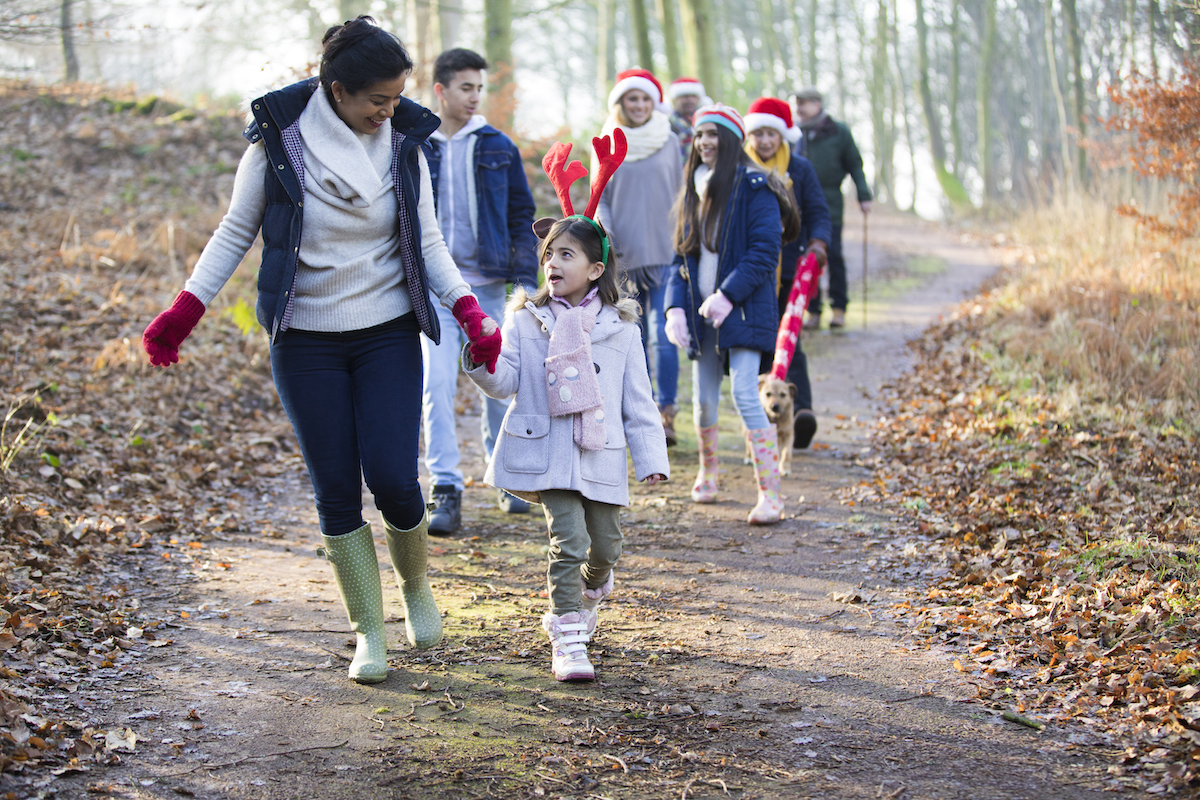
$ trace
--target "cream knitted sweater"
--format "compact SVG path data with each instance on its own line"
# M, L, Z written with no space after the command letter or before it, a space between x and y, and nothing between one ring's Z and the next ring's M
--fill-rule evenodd
M317 90L300 119L305 166L303 222L292 323L295 329L329 332L358 330L390 321L412 310L400 257L398 207L391 172L391 122L373 134L357 134L334 117L323 92ZM268 165L261 141L247 149L237 169L230 207L204 250L184 288L208 306L243 259L257 237L267 205L264 178ZM421 230L421 246L431 290L448 309L470 291L446 249L434 209L432 185L427 163L421 153L418 214Z

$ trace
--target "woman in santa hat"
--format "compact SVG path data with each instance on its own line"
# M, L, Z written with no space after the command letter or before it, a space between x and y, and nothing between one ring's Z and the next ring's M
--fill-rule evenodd
M670 211L682 179L679 141L668 120L661 84L648 70L634 69L620 72L608 99L610 114L600 135L607 136L620 126L629 145L626 158L607 184L600 201L597 217L611 236L619 262L628 277L628 293L641 305L643 336L656 388L656 397L669 447L676 443L674 424L679 363L678 351L665 334L665 294L666 272L674 257Z
M754 163L779 175L793 193L801 219L800 236L783 246L780 264L779 312L783 315L799 261L810 253L815 254L820 269L825 267L827 246L833 232L829 208L814 167L799 151L797 146L802 137L800 129L794 125L790 105L779 98L763 97L752 102L744 119L747 133L744 149ZM794 444L797 449L808 448L817 430L817 419L813 412L812 395L805 354L798 343L786 377L797 389L794 401ZM761 371L770 371L771 357L764 356Z

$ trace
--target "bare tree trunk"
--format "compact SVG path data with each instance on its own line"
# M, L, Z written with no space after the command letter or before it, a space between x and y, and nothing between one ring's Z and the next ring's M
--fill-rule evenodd
M681 0L681 13L686 55L685 62L688 72L699 79L711 96L719 97L723 95L721 78L716 57L716 39L713 27L714 17L711 0Z
M909 153L912 178L912 196L910 206L910 210L915 212L918 187L918 177L915 153L915 147L910 120L909 110L911 106L908 95L908 86L903 69L900 47L900 42L894 8L891 21L892 50L894 59L895 81L900 90L893 89L893 102L898 101L898 110L902 118L905 134L905 140Z
M878 0L876 26L870 87L869 91L873 132L874 166L874 194L878 196L885 189L889 200L893 200L886 167L888 145L886 84L887 78L888 9L886 0Z
M928 30L925 18L923 0L915 0L916 15L918 90L920 95L923 112L929 136L929 144L936 172L942 173L946 171L946 149L938 112L933 99L929 75L930 65L928 46Z
M838 97L837 116L844 119L846 106L846 92L844 67L838 10L838 4L834 3L831 9L830 25L832 30L835 52L835 59L836 77Z
M1158 63L1156 43L1158 27L1158 21L1161 14L1158 2L1157 0L1148 0L1149 22L1149 35L1148 39L1149 51L1149 58L1151 66L1151 73L1155 78L1158 74Z
M615 76L615 21L616 11L615 0L597 0L597 19L598 23L596 39L597 51L596 85L597 95L601 105L606 107L607 96Z
M948 33L951 41L951 71L949 91L950 131L951 136L952 158L949 171L955 178L961 180L965 162L962 151L962 139L960 119L961 56L960 49L960 8L957 0L951 0L951 19Z
M61 0L61 9L60 29L64 60L64 81L72 83L79 81L79 65L75 42L75 30L71 12L71 7L74 0Z
M993 152L994 133L992 129L991 102L992 71L995 53L997 0L983 0L983 28L980 32L980 48L979 73L976 84L977 120L977 133L979 145L979 165L983 188L985 204L995 198L997 191Z
M649 33L649 20L645 0L629 0L635 41L637 49L639 66L644 69L655 72L653 52L650 42Z
M794 0L788 0L787 4L791 24L792 36L792 58L794 66L795 79L798 86L809 84L805 69L805 58L803 44L803 29L798 10L798 2Z
M1057 114L1062 177L1065 185L1070 186L1072 182L1073 164L1068 128L1069 123L1064 95L1059 81L1057 55L1054 43L1053 12L1053 0L1044 0L1045 43L1050 71L1050 82L1055 101Z
M438 13L440 32L440 37L442 50L450 49L458 45L462 22L461 0L440 0L438 7Z
M428 27L428 4L419 0L407 0L407 29L409 40L410 54L414 62L414 68L412 73L413 95L416 101L431 107L433 106L432 81L429 68Z
M818 81L818 61L817 57L818 27L817 17L819 9L818 0L810 0L808 18L808 60L809 64L808 71L808 84L815 86Z
M766 45L767 55L767 63L764 67L764 82L765 94L775 95L777 91L776 72L776 66L782 59L781 52L782 48L775 27L775 17L773 0L759 0L760 28L762 38Z
M512 0L485 0L485 54L490 66L489 75L488 113L489 121L505 132L512 133L515 110L515 83L513 79L512 33Z
M1082 37L1079 27L1076 0L1062 0L1068 38L1068 48L1071 58L1075 124L1081 141L1086 135L1086 122L1084 117L1085 103L1083 72ZM1087 154L1085 148L1077 146L1077 180L1084 185L1088 183L1087 166Z
M664 47L668 71L672 79L680 77L682 73L682 63L679 50L678 29L674 0L657 0L657 12L664 41Z

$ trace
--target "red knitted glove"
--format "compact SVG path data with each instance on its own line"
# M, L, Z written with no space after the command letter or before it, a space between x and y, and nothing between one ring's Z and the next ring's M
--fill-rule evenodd
M193 329L205 312L205 306L198 298L186 291L181 291L169 309L159 314L143 332L143 346L153 365L165 367L178 362L178 350L180 345Z
M500 354L502 341L501 333L495 322L482 311L474 295L466 295L457 301L451 311L469 339L468 351L473 361L478 364L486 364L489 374L494 374L496 362Z

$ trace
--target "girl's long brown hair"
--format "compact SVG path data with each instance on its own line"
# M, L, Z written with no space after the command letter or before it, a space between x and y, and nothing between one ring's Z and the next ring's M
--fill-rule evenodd
M719 246L721 216L725 210L734 187L738 166L759 169L743 149L741 141L734 133L723 126L717 124L718 144L717 160L708 184L705 199L702 204L694 187L694 173L702 162L694 143L685 165L683 185L678 195L672 212L676 220L673 241L676 252L682 255L698 255L702 244L711 251L716 251ZM778 200L784 229L782 243L790 242L798 236L800 227L799 214L791 192L771 170L766 172L768 184Z
M592 263L601 261L603 253L602 239L595 226L586 219L568 217L554 223L544 239L539 242L538 249L539 264L544 264L550 246L560 235L569 235L581 245L585 257ZM603 272L592 284L598 288L598 297L607 305L617 305L623 297L617 273L617 259L610 240L608 259ZM551 286L547 280L538 289L531 299L536 306L545 306L551 299Z

